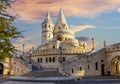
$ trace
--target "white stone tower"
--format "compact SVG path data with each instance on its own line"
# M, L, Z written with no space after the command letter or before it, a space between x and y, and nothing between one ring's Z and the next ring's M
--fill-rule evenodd
M70 30L65 18L64 14L61 8L60 11L61 12L59 12L57 20L55 26L53 33L54 34L54 38L55 38L60 41L66 40L70 38L74 38L74 32L73 32Z
M51 19L50 16L49 12L48 11L46 18L45 18L43 23L42 24L42 31L41 36L42 34L42 39L41 43L42 43L51 42L49 41L53 38L53 34L54 24L53 24Z

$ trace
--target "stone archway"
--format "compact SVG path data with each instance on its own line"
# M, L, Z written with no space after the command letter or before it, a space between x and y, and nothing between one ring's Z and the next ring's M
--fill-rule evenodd
M120 74L120 56L116 56L118 57L113 58L112 63L113 70L114 74Z
M3 74L3 69L4 67L2 63L0 63L0 74Z

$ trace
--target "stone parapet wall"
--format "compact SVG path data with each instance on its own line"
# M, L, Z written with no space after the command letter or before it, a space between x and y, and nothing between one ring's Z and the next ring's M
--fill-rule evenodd
M29 63L25 61L24 61L20 58L13 58L12 69L12 75L22 75L29 72Z
M64 69L65 73L68 73L74 76L88 76L97 75L101 75L101 69L102 63L104 66L105 62L105 58L104 49L102 49L93 53L89 54L78 55L74 58L69 59L67 63L66 61L64 64ZM96 66L95 65L97 62L98 66L97 64L98 69L96 71Z
M32 56L41 55L53 55L60 54L61 51L63 55L64 54L82 54L86 53L90 51L89 49L87 50L83 49L79 49L75 48L77 49L69 49L67 50L63 49L62 51L59 49L51 49L41 50L37 50L32 52ZM27 53L27 56L29 56L29 53Z
M116 44L110 45L106 47L106 52L109 52L120 51L120 43L118 43Z

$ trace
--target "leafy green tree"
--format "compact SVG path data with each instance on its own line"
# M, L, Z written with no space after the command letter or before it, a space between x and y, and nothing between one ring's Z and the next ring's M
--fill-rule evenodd
M16 50L12 43L12 40L14 40L21 36L19 30L18 32L17 28L12 25L12 21L13 23L15 18L13 17L15 16L11 16L5 11L12 6L11 5L13 2L10 0L0 0L0 61L4 59L6 57L7 57L11 56L15 54Z

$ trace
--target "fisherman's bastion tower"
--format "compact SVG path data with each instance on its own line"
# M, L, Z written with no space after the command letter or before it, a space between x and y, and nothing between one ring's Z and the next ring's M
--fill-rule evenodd
M58 15L57 20L55 24L53 24L49 13L47 13L47 15L42 24L41 23L42 29L41 35L42 37L41 44L37 49L32 52L32 59L37 62L43 67L41 68L48 69L58 69L58 71L61 67L61 66L64 62L68 61L73 58L79 54L86 53L90 51L90 50L91 49L87 48L87 44L84 42L79 41L76 39L75 38L74 32L70 30L70 29L67 23L64 15L62 10L61 9Z
M51 71L58 71L58 72L68 76L87 76L106 75L119 75L120 73L120 43L115 44L111 45L106 45L106 42L104 42L104 46L102 49L93 52L94 48L94 42L93 38L91 42L92 44L92 48L88 47L88 45L90 45L83 41L81 41L75 38L75 35L73 31L71 31L69 25L68 25L62 10L60 10L55 24L53 24L52 20L51 20L49 12L47 14L44 20L41 25L42 26L41 39L42 37L40 45L35 49L31 49L30 52L24 54L23 56L19 57L15 57L11 58L11 60L10 64L7 63L10 63L5 61L1 62L0 63L0 74L6 74L8 73L12 75L23 75L29 73L35 74L38 76L39 74L34 72L42 72L42 76L43 75L47 73ZM9 67L7 68L5 67L6 62ZM47 76L49 75L48 73Z

